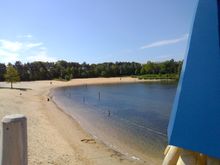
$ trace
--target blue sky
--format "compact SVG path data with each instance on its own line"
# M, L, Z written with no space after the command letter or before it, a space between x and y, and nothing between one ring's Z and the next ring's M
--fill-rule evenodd
M149 60L154 61L161 61L173 58L177 60L183 59L185 52L187 40L196 6L197 0L107 0L9 0L0 2L0 61L5 63L18 61L29 62L37 60L46 61L50 61L65 60L69 61L93 63L123 61L132 61L144 63Z

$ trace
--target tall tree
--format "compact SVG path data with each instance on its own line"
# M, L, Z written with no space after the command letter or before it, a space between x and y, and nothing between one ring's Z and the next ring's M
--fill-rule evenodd
M17 71L12 65L8 65L6 69L6 72L4 76L6 81L10 83L11 83L11 90L13 87L13 83L15 83L19 81L20 81L20 77Z

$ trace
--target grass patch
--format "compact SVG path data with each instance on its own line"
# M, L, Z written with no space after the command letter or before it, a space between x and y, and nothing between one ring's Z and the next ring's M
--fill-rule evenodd
M144 74L146 75L135 76L136 78L141 79L167 79L178 80L179 78L180 77L176 74Z

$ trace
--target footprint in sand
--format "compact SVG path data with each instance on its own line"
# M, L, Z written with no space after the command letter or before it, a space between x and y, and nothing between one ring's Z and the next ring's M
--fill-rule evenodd
M82 142L90 144L96 144L96 141L93 139L82 139L81 142Z

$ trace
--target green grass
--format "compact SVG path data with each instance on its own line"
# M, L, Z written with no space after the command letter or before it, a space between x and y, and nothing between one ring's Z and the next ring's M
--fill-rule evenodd
M176 74L144 74L146 75L135 76L139 79L167 79L178 80L179 78L180 77Z

